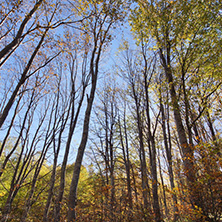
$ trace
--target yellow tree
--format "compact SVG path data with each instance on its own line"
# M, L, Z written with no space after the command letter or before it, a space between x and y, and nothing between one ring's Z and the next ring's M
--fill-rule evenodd
M198 118L192 120L186 80L192 75L193 79L197 73L193 70L201 70L203 79L209 75L215 76L214 80L216 84L216 88L220 86L221 82L217 82L221 68L220 56L220 39L221 27L217 24L221 24L221 17L219 7L219 1L175 1L161 0L151 1L137 0L137 6L133 11L131 18L131 22L133 30L136 35L147 39L151 36L153 40L153 44L159 55L159 59L167 81L171 98L171 103L180 144L182 151L182 155L184 167L184 172L187 179L187 183L190 194L190 199L193 209L200 209L202 212L201 218L208 218L207 211L203 210L206 208L201 200L201 195L197 188L197 184L195 168L194 149L192 134L192 128L197 120L201 115L203 111L198 114ZM215 89L210 92L208 92L203 99L203 104L207 103L207 99ZM178 91L178 82L182 85L182 90ZM211 69L206 69L206 64L211 63ZM183 98L183 102L180 100L181 91ZM184 110L180 108L183 103Z

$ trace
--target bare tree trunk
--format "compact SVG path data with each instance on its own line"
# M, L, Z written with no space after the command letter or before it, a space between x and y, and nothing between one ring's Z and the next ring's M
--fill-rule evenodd
M180 108L176 92L170 63L170 46L168 46L167 49L167 60L165 57L161 48L159 52L160 56L160 57L163 67L165 71L165 75L169 85L169 87L171 98L173 111L178 135L180 144L182 151L184 167L188 185L190 193L190 201L194 208L194 204L195 205L201 208L202 208L202 204L200 202L200 196L199 192L196 188L196 177L195 172L193 152L192 148L188 143L186 134L182 120L181 114L180 112Z
M142 184L143 202L145 211L149 209L148 194L148 186L147 169L145 152L144 145L143 137L143 133L142 131L143 127L141 122L141 118L139 109L139 105L137 96L135 92L134 85L133 87L133 91L136 108L136 118L137 126L139 137L139 152L141 169L142 179Z
M6 144L8 137L9 139L10 132L13 126L16 116L17 116L20 103L20 102L22 98L24 93L22 93L19 97L15 108L14 113L11 120L10 124L7 131L6 135L3 140L1 145L0 152L0 158L1 156L3 151ZM3 171L4 170L0 170L0 178L1 176ZM0 167L3 169L2 166Z
M95 95L97 81L98 69L99 61L102 48L102 45L99 46L99 48L97 56L96 57L97 46L97 42L95 42L95 47L92 54L90 67L91 81L91 88L90 95L87 99L87 105L84 118L84 122L82 136L77 155L74 167L73 175L71 184L70 188L68 206L68 221L70 222L74 221L76 217L75 212L76 200L77 194L77 190L80 172L83 157L88 137L89 130L89 126L90 118L93 102Z
M31 188L29 193L28 200L27 200L25 205L23 214L21 220L25 222L26 220L33 203L34 203L33 198L36 187L36 183L37 183L40 172L42 167L45 160L45 157L51 144L54 140L54 135L52 132L57 129L55 129L55 123L51 129L52 115L54 109L54 105L53 103L50 115L50 118L48 123L42 150L39 158L35 167L35 170L31 184ZM34 138L33 141L33 145L36 138L37 134L41 127L45 118L50 105L50 102L49 104L46 108L45 113L39 125Z
M29 77L28 72L29 71L34 60L44 40L49 29L48 27L43 34L39 42L31 56L22 74L21 73L21 77L14 90L13 91L13 92L7 103L2 112L0 115L0 128L1 128L4 122L7 117L10 110L19 91L21 87ZM41 1L38 2L42 2L42 0Z
M132 175L133 183L134 188L135 198L137 205L136 206L138 207L139 200L138 195L137 187L135 175L134 169L132 164L130 164L130 167L132 171Z
M3 211L2 218L1 222L5 222L7 221L11 210L12 204L24 180L31 171L33 169L32 167L29 171L28 168L28 166L31 160L31 158L33 154L30 149L29 153L26 158L23 159L24 152L26 143L27 143L29 131L32 123L32 120L27 120L28 123L26 131L25 137L22 142L21 148L16 165L14 169L13 177L11 181L10 188L8 195ZM23 131L25 126L23 123L21 131Z
M73 135L77 122L82 105L85 94L86 87L88 83L88 82L83 81L82 91L78 105L76 113L75 112L75 96L76 92L75 89L75 85L76 73L71 72L71 78L72 86L70 100L70 102L69 113L71 108L71 117L69 130L68 137L67 139L65 152L62 164L60 178L59 193L57 198L56 201L55 211L54 220L59 222L60 220L60 215L61 205L63 197L65 185L65 175L68 158L71 142ZM75 75L75 77L72 76Z
M56 172L57 166L58 157L61 146L62 140L62 135L64 131L69 116L69 112L68 112L65 117L65 112L63 112L61 117L60 117L58 121L60 122L61 120L61 127L59 131L58 142L57 146L56 147L55 138L56 132L58 127L56 127L56 125L58 126L58 122L56 121L58 118L57 111L58 113L59 99L59 94L58 92L57 99L57 104L56 104L53 130L53 134L52 136L53 144L54 156L53 167L50 182L50 187L48 192L48 196L44 212L43 217L43 221L46 222L48 221L48 215L51 202L53 195L53 191L55 183ZM51 113L51 117L52 115L54 113ZM52 110L53 112L53 109Z
M160 109L162 117L162 124L161 122L163 133L164 141L164 145L167 158L169 177L170 181L171 189L173 192L172 196L173 198L174 216L174 221L177 221L179 216L178 214L177 199L176 195L174 192L174 188L175 188L173 171L172 162L172 152L171 139L169 121L169 116L168 119L167 123L168 133L168 137L167 139L166 121L165 113L163 104L162 103L162 96L160 91ZM169 109L169 106L168 107Z
M25 28L25 27L29 21L32 17L34 13L38 10L39 6L42 4L43 0L38 0L40 1L37 1L31 11L27 14L22 22L14 39L0 51L0 61L16 46L23 37L22 36L23 32Z
M29 193L28 200L26 202L25 209L21 219L21 222L25 222L32 205L32 201L35 190L36 185L38 177L44 161L45 159L46 154L50 145L50 143L46 144L48 145L44 144L45 146L42 151L40 156L37 162L37 163L34 174L32 181L31 188Z
M88 137L88 133L90 116L93 102L95 94L96 84L97 80L97 76L93 76L91 92L90 91L90 96L87 101L87 106L85 114L83 130L82 138L78 151L74 167L73 176L70 188L69 200L68 205L69 209L68 214L68 220L69 222L74 221L76 217L75 215L76 197L77 193L77 189L79 178L80 170L84 153Z
M168 209L166 197L165 186L163 177L161 164L160 157L160 153L158 148L158 159L159 171L161 182L163 195L163 199L165 210L165 217L169 218L169 209Z
M150 106L149 89L149 85L153 75L155 68L155 63L153 69L150 74L149 79L148 78L148 64L145 50L142 46L143 52L143 57L145 64L143 75L143 79L145 95L145 102L147 123L148 144L150 157L150 162L152 178L152 183L153 203L153 208L156 222L161 222L163 221L160 209L158 191L158 181L157 174L156 151L155 134L157 126L159 115L156 118L154 124L154 128L152 131L151 127Z
M153 203L153 208L155 217L155 221L157 222L161 222L163 221L160 209L159 201L158 188L157 168L156 161L156 147L155 142L153 136L150 139L150 145L148 146L151 146L150 151L150 161L152 177L152 185Z
M81 141L79 146L75 163L74 167L72 180L70 188L68 204L68 222L72 222L76 219L76 215L75 211L77 194L77 190L80 172L82 162L87 142L89 130L89 125L91 113L92 108L95 95L99 69L99 64L102 51L104 45L107 40L107 37L110 29L114 22L116 22L116 17L108 13L102 14L105 12L99 12L102 13L97 15L93 18L95 19L91 24L92 31L90 30L93 34L93 46L92 53L90 61L90 67L91 87L90 94L87 100L87 104L85 113L84 117L84 121ZM117 10L116 6L114 1L114 6L110 3L109 7L113 7ZM95 12L98 13L98 9L95 9ZM92 9L94 6L92 4Z
M8 162L10 158L13 154L17 148L22 137L23 132L25 128L25 124L27 123L27 118L31 108L33 104L34 91L33 94L32 94L30 102L24 116L23 121L21 128L21 129L15 143L13 147L10 151L5 158L3 163L1 167L0 173L0 177L1 177Z
M123 153L123 156L126 173L127 179L127 194L129 206L130 211L129 213L128 220L131 220L133 207L132 196L131 178L130 173L130 164L129 153L128 140L126 124L125 113L125 108L124 106L123 122L124 130L125 146L124 143L122 129L120 121L120 116L119 118L119 122L120 140L121 144Z

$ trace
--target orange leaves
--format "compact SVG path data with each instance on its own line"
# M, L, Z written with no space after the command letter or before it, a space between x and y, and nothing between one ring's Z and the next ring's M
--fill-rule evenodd
M112 187L111 185L106 185L101 188L101 192L106 194L109 193L109 192Z

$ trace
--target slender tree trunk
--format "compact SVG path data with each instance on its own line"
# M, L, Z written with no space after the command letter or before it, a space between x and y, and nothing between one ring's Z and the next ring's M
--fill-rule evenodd
M155 216L155 221L157 222L161 222L163 221L160 209L159 201L158 188L157 168L156 161L156 147L155 142L153 136L150 139L150 146L151 146L150 150L151 154L150 157L150 161L152 176L152 185L153 203L153 208Z
M190 194L190 200L193 207L195 205L201 208L202 208L202 204L200 202L200 196L199 192L196 188L196 179L194 163L194 159L192 147L188 145L186 133L184 127L180 111L180 108L176 92L170 63L170 47L168 47L167 50L167 60L166 60L162 50L161 48L159 52L160 56L160 57L163 67L165 71L165 75L169 85L169 87L171 98L173 111L179 140L182 151L183 162L184 164L184 168L186 176Z
M25 167L28 160L30 158L26 158L28 159L24 161L23 162L21 165L23 154L24 154L25 144L27 141L27 136L31 125L30 122L27 128L26 136L24 139L19 156L15 167L14 170L13 178L12 178L9 192L3 211L2 218L1 222L5 222L7 221L11 210L12 204L18 192L23 181L24 176L27 171L27 167Z
M22 222L25 222L32 205L33 201L33 196L35 191L36 185L39 175L41 169L45 159L45 157L50 146L52 142L50 135L51 118L50 118L46 133L45 138L43 145L43 150L42 150L39 158L35 167L35 169L33 177L31 184L31 187L29 192L28 199L26 202L23 213L21 219ZM30 162L31 160L31 153L35 150L31 148L34 147L34 144L36 140L38 134L45 119L48 108L47 106L46 112L39 125L37 129L34 137L30 147L31 147L30 150L27 160L30 155ZM28 163L27 166L29 165Z
M22 124L21 129L15 143L13 147L8 154L5 159L1 167L0 173L0 177L1 177L7 164L10 159L10 158L13 154L17 148L19 144L20 140L22 137L23 132L25 128L25 126L27 122L28 116L33 105L34 95L34 90L30 99L30 102L23 118L23 120Z
M134 169L133 165L131 164L130 163L130 167L132 171L132 175L133 183L134 188L135 198L137 205L136 205L138 209L139 198L138 200L138 194L136 180Z
M21 87L29 77L27 75L36 56L44 40L49 29L50 28L47 28L41 37L41 38L39 42L31 56L22 74L20 79L12 93L12 94L9 99L1 114L0 115L0 128L1 128L8 115L9 112L14 102ZM42 2L42 1L43 0L39 1Z
M77 190L80 172L82 162L88 138L89 128L90 117L96 90L98 76L100 59L104 43L107 39L107 35L114 21L112 18L108 23L106 29L102 31L104 25L107 21L107 14L102 20L98 22L100 16L96 17L96 21L95 24L92 24L93 29L94 43L90 63L91 86L90 95L87 99L87 104L85 113L84 118L83 129L81 141L79 146L73 172L72 182L71 183L68 202L68 218L67 216L68 222L75 221L76 217L75 209L76 205L77 195Z
M119 120L120 141L121 143L123 154L123 156L126 173L127 179L127 194L129 206L130 211L129 214L129 218L127 219L131 220L132 214L133 205L132 200L132 190L131 185L130 168L129 152L128 141L126 125L125 114L125 108L124 110L124 115L123 119L124 123L123 122L124 128L124 132L125 142L125 146L124 144L120 119Z
M12 117L10 124L7 131L6 135L3 140L0 148L0 158L1 156L3 151L6 144L7 140L9 136L14 123L15 119L16 118L21 99L22 99L24 93L22 93L22 94L19 98L16 105L13 116ZM0 171L0 177L1 177L3 170L2 172L3 167Z
M0 51L0 61L2 60L4 56L8 54L10 51L11 50L17 45L22 37L23 32L25 28L25 27L29 21L32 17L34 13L38 10L39 6L42 4L43 0L38 0L40 1L37 1L31 11L27 14L22 22L14 39Z
M173 193L172 195L173 199L174 215L174 221L177 221L179 216L178 214L177 199L176 195L174 192L174 188L175 188L173 171L172 160L172 151L170 130L169 121L169 117L167 123L168 133L168 137L167 139L166 121L165 113L163 104L162 103L162 96L160 92L160 109L162 117L162 126L164 141L164 145L167 158L168 168L170 183L171 189ZM168 142L169 140L169 144Z
M165 217L169 217L169 210L167 206L166 194L165 190L165 186L163 176L161 164L160 158L160 154L158 151L158 157L159 173L161 181L163 195L163 199L165 210ZM159 152L159 149L158 150Z
M65 185L65 175L68 158L71 142L73 135L77 122L80 112L82 106L86 88L87 84L87 82L83 82L81 97L80 98L76 112L75 114L75 92L76 94L75 87L75 81L76 75L74 78L73 75L75 73L71 72L71 76L72 86L70 102L69 111L69 113L71 108L71 117L69 131L67 140L66 145L65 153L62 164L60 178L59 193L57 198L56 201L55 211L54 220L58 222L60 221L60 215L61 205L63 197Z
M146 211L150 209L148 199L148 188L147 183L148 185L147 170L146 159L144 146L143 135L142 129L143 129L141 121L140 108L140 106L138 96L136 92L134 83L132 83L133 94L133 98L136 106L136 118L139 140L139 148L140 164L141 170L142 184L142 188L143 200L144 210Z
M62 136L67 122L69 117L69 112L66 113L66 117L64 111L59 119L58 116L58 110L60 94L60 84L61 78L59 81L57 98L56 99L55 112L53 107L50 117L51 115L52 117L54 111L54 120L52 137L53 147L54 152L54 156L53 167L50 182L50 187L48 192L48 196L44 212L43 217L43 221L46 222L48 221L48 215L51 202L53 196L54 184L55 186L56 173L58 157L60 151L62 140ZM58 130L59 122L61 122L60 127L61 127L59 131L58 142L57 147L56 144L56 131ZM65 111L65 106L64 109Z
M152 177L152 183L153 203L153 208L155 216L155 221L157 222L161 222L163 221L160 209L158 191L158 183L157 172L156 153L155 134L156 129L159 116L156 118L155 127L151 133L151 129L150 109L149 88L149 83L152 77L153 71L150 75L149 82L148 81L147 64L147 60L145 54L143 54L144 59L145 63L144 71L143 75L144 79L143 80L144 84L145 98L146 112L147 124L148 144L149 148L150 160L151 171Z
M93 50L90 67L91 78L91 88L90 95L87 99L87 105L84 118L84 122L82 136L77 155L74 167L73 175L71 184L70 188L68 204L68 222L70 222L75 221L76 217L75 211L77 194L77 190L80 172L82 162L85 149L88 137L89 129L89 125L91 113L92 108L95 95L96 88L97 82L98 68L100 56L102 48L102 43L99 48L97 56L95 58L97 47L97 45L95 45L94 52Z
M92 84L91 92L87 102L87 106L85 114L83 130L82 138L78 151L74 167L73 176L70 188L69 199L68 205L69 209L68 214L68 221L70 222L74 221L76 217L75 212L76 201L77 189L82 161L86 145L88 137L88 133L90 117L92 106L95 94L96 85L97 77L93 77Z

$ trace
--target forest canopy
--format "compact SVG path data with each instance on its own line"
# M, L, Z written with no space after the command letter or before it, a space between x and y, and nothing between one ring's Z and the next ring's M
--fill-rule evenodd
M218 222L222 220L222 69L222 15L221 2L217 0L208 1L194 0L189 1L175 0L62 0L3 0L0 4L0 190L0 221L31 221L36 222L111 221L145 221L164 222L203 221Z

